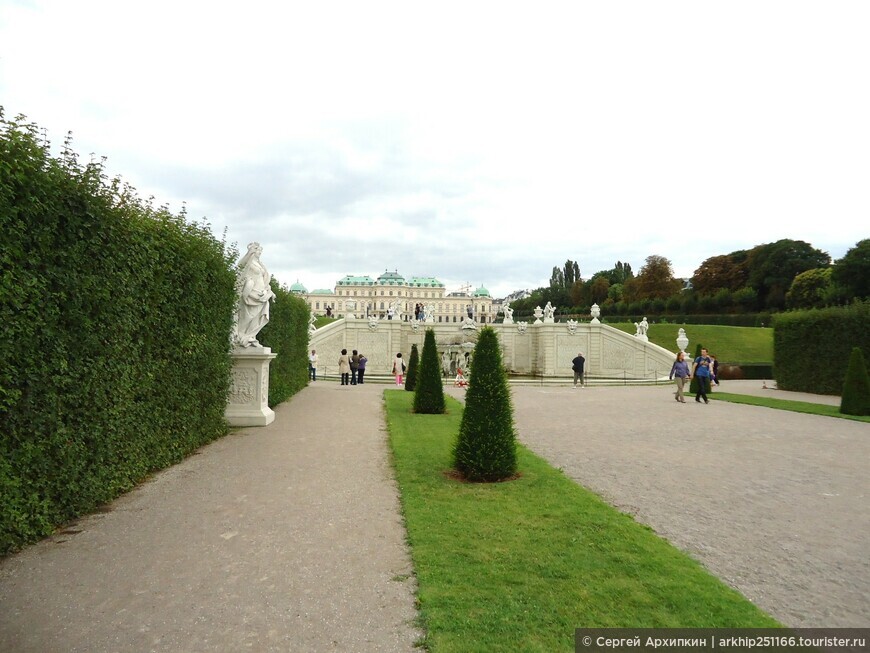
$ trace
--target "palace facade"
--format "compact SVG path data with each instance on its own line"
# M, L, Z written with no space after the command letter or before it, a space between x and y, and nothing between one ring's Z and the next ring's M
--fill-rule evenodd
M406 279L395 270L383 272L376 280L367 275L359 276L348 275L337 281L334 290L316 289L310 292L299 282L292 285L289 290L306 300L314 315L327 315L327 308L334 317L343 317L351 313L359 318L371 316L386 318L392 308L394 313L398 311L402 321L414 320L415 306L419 304L431 309L436 323L460 323L468 316L472 316L477 323L491 323L495 321L497 308L488 290L482 286L473 291L469 288L447 293L444 284L433 277L411 277Z

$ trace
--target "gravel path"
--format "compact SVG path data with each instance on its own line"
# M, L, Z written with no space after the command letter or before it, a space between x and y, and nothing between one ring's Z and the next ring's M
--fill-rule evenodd
M785 624L794 627L867 627L870 621L870 424L716 401L705 404L675 402L670 387L513 388L516 421L522 441L568 475L645 524L704 564L707 568Z
M210 445L111 504L108 510L80 520L62 532L0 563L0 652L15 652L279 651L414 652L415 631L414 585L397 494L388 457L382 410L382 386L341 387L335 383L318 382L276 409L276 421L267 427L244 429Z

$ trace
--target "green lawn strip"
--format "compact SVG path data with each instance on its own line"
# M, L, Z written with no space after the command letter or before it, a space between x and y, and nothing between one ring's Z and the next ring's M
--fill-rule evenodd
M670 324L658 324L651 324L647 334L651 342L672 351L677 352L676 340L679 327L685 328L690 341L688 353L694 353L696 344L700 343L708 348L710 353L716 356L719 361L725 363L770 363L773 359L773 328L741 327L718 325ZM634 335L636 329L633 323L608 323L608 325Z
M864 422L870 422L870 416L858 416L839 413L838 406L784 399L753 396L749 395L726 393L717 391L709 394L709 398L735 403L761 406L781 410L847 419Z
M452 449L458 432L463 406L449 396L447 415L412 415L412 393L387 391L385 397L393 457L418 584L419 607L426 634L425 644L431 651L574 651L573 633L576 627L772 627L780 624L650 530L602 501L520 445L518 453L520 479L496 484L465 484L448 477Z

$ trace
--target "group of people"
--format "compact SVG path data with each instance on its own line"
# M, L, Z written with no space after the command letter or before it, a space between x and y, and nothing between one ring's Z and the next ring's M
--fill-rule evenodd
M705 404L709 403L707 392L714 385L719 385L718 376L718 362L715 356L709 356L707 348L702 348L699 356L695 359L691 371L683 351L678 352L668 379L676 379L677 390L674 394L676 401L685 403L684 388L687 379L691 380L693 376L698 380L698 390L694 400L699 403L703 400Z
M352 350L352 354L348 355L347 349L342 349L338 362L341 385L360 385L364 383L364 379L367 362L367 358L356 350Z
M421 303L416 303L414 309L414 315L416 321L425 321L425 306Z

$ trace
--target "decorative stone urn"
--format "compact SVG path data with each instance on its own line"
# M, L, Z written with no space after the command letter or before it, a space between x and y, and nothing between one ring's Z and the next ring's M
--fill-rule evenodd
M676 343L680 351L682 351L685 355L689 342L689 340L684 329L680 328L678 332L678 336L676 340Z
M601 313L600 308L597 303L593 303L590 310L590 314L592 318L590 324L600 324L599 318Z

